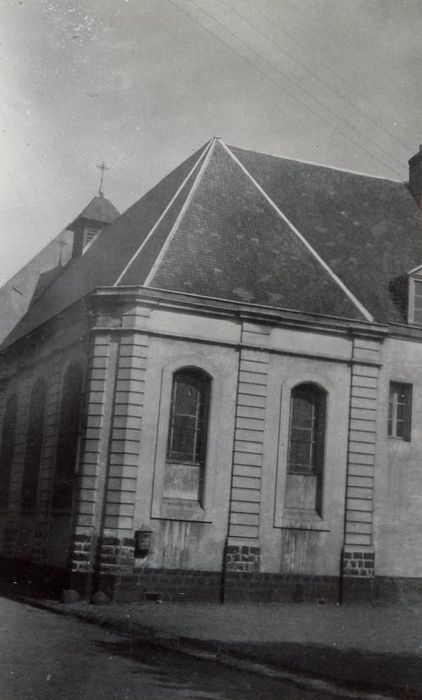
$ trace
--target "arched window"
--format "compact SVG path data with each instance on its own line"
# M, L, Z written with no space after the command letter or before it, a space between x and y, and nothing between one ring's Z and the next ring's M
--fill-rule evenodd
M198 368L185 368L176 372L173 377L167 450L166 471L164 486L164 497L201 501L202 495L207 442L208 421L211 381L210 376Z
M30 399L28 424L25 451L23 477L21 495L21 506L24 511L32 510L36 506L39 475L42 451L45 412L47 391L46 384L43 379L38 379L35 383L32 389Z
M62 391L55 470L53 488L53 509L71 509L73 500L74 478L78 452L81 417L83 380L83 370L79 363L73 362L68 368L64 377Z
M12 395L7 402L4 415L0 449L0 508L7 508L9 500L9 493L12 467L14 454L17 407L17 399L15 395Z
M316 511L321 515L322 497L322 484L324 461L324 442L326 415L326 392L310 382L296 386L291 392L289 436L287 466L286 507L291 508Z

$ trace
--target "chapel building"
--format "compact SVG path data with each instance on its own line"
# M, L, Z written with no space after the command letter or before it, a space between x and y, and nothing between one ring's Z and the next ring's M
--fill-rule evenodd
M101 191L74 221L0 291L2 344L0 348L0 551L3 570L27 572L59 587L76 588L88 596L99 590L118 600L168 599L179 600L418 600L422 589L422 149L411 160L408 184L240 149L213 138L121 215Z

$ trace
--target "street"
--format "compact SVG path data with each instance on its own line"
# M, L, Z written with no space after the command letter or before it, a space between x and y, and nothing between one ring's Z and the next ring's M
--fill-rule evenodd
M2 597L0 601L0 700L99 700L266 700L324 700L328 697L343 698L342 694L308 690L283 681L229 668L215 662L194 658L141 641L118 635L103 628Z

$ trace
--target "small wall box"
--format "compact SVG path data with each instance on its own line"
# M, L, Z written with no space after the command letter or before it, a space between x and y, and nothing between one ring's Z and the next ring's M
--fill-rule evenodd
M134 532L135 548L135 556L145 557L150 553L151 547L152 531L146 528L142 528Z

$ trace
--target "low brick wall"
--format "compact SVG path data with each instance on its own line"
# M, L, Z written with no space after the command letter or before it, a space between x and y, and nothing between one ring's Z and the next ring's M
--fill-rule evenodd
M89 577L87 570L72 571L30 561L2 556L0 560L0 578L10 582L16 580L31 587L35 595L59 595L64 588L75 588L84 597L99 589L115 601L123 602L151 600L221 602L235 603L248 602L328 602L411 605L422 605L422 578L388 577L337 577L313 576L226 570L224 578L221 572L155 569L143 568L136 573L117 569L99 572ZM117 546L108 542L107 547Z
M267 602L338 601L339 583L337 577L300 576L228 571L224 580L220 572L144 569L138 574L107 579L101 577L102 590L112 596L114 600L121 601L140 600L195 601L254 602Z
M422 604L422 578L388 577L379 576L374 579L374 598L375 602L386 604L418 605Z
M14 558L0 557L0 576L3 580L11 582L15 581L29 587L34 595L55 596L59 596L62 590L66 588L75 588L80 591L81 595L85 595L87 578L86 576L81 577L66 569L59 568L46 564L42 564L32 561Z
M155 600L176 601L220 601L221 572L213 572L186 570L145 569L141 572L126 576L121 576L114 580L108 579L108 591L116 601L129 601ZM101 582L106 585L106 580L102 576Z
M224 589L224 602L300 602L337 601L339 592L339 579L335 577L311 576L270 573L254 573L250 574L237 572L227 572Z

